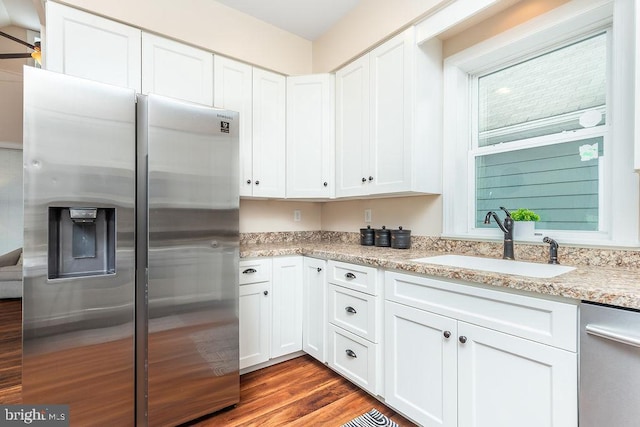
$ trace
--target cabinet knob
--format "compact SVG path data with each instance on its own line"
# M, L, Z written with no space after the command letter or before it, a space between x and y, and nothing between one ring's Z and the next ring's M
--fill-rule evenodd
M328 182L324 182L323 185L325 187L329 186L328 185Z
M260 181L258 180L256 180L255 183L255 185L259 185Z
M247 268L249 269L246 269L241 273L246 274L252 274L257 272L257 270L252 268Z
M465 336L460 336L459 338L459 342L463 344L467 342L467 337Z
M265 290L263 293L266 297L267 296L269 292Z
M449 337L450 339L451 333L450 331L444 331L443 336L444 334L444 337L448 339Z
M322 270L322 268L318 267L317 270L317 272L321 272Z
M357 314L357 312L353 307L349 306L347 306L346 308L345 306L345 311L352 314Z
M371 181L373 181L374 178L371 176L369 176L368 180Z
M344 274L347 279L354 279L356 278L355 274L351 273L352 272L348 272Z
M362 179L363 184L365 181L366 183L366 179L364 176Z
M247 184L251 184L252 181L250 179L246 181Z
M356 353L352 350L350 349L348 349L345 351L347 355L348 356L352 358L357 358L357 357Z

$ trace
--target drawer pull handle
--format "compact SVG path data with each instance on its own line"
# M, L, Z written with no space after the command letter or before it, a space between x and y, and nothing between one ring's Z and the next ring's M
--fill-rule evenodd
M352 350L350 349L348 349L345 351L347 355L348 356L352 358L357 358L357 357L356 353Z
M357 312L353 307L349 306L345 307L346 312L353 314L356 314Z
M444 331L443 336L444 334L444 337L448 339L449 337L450 339L451 333L450 331Z
M356 278L355 274L351 273L352 272L348 272L344 274L347 279L354 279Z
M253 268L250 268L246 269L241 273L246 274L252 274L257 272L257 270Z
M467 337L465 336L460 336L459 338L459 342L463 344L465 344L467 341Z

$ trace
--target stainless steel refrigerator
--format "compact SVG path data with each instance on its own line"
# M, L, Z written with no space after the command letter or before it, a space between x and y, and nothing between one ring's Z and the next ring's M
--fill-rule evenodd
M24 163L25 213L23 325L23 403L28 404L69 404L71 425L147 425L154 426L177 425L239 402L238 347L238 294L239 206L238 183L238 114L156 96L135 95L134 91L26 67L24 79Z

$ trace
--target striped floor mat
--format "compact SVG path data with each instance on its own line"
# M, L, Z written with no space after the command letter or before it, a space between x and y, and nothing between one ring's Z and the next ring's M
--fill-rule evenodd
M372 410L358 417L343 425L342 427L378 427L383 426L394 427L398 427L397 424L375 409Z

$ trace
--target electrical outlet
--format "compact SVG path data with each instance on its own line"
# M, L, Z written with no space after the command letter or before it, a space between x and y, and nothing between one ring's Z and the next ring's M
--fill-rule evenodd
M301 211L299 210L294 210L294 221L296 222L300 222L301 220Z
M367 223L371 223L372 219L372 214L371 209L365 209L364 212L364 222Z

